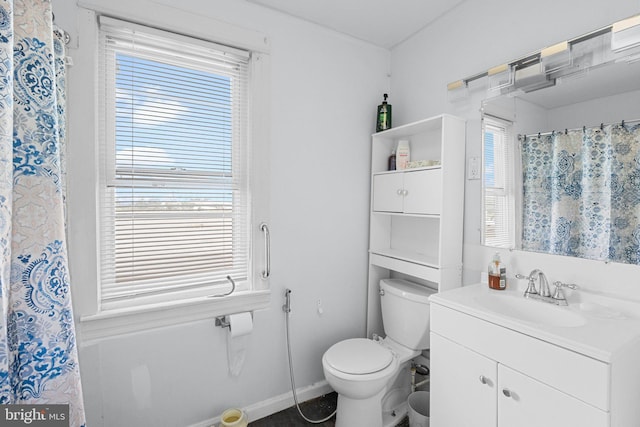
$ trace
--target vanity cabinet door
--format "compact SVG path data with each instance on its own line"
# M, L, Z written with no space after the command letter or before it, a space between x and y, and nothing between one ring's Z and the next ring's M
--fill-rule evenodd
M569 395L548 386L530 377L526 376L503 365L498 365L498 427L567 427L571 426L590 427L609 427L608 413L593 407ZM585 386L594 386L587 382Z
M403 174L399 173L390 173L392 174L375 175L373 178L373 211L384 212L397 212L399 213L403 211L403 200L404 196L403 189Z
M497 363L490 359L457 344L432 332L430 338L431 379L430 408L431 417L430 422L430 427L496 427L497 371ZM522 424L514 423L510 427L522 427Z

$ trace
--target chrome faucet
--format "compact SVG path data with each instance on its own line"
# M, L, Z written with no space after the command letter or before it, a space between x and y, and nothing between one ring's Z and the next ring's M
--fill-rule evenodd
M551 294L546 276L541 270L535 269L530 273L530 277L534 278L534 280L536 276L539 280L539 284L540 286L538 294L542 297L551 297Z
M516 274L516 279L524 279L528 280L528 284L527 288L524 293L524 297L528 298L533 296L538 295L542 297L550 297L551 295L549 288L548 282L546 276L542 271L538 269L534 269L527 277L521 274ZM535 282L538 279L540 283L540 291L537 290Z
M573 284L567 284L557 281L553 283L556 286L554 294L552 296L549 288L549 284L545 274L540 269L535 269L527 276L520 274L516 274L516 279L524 279L528 280L527 288L524 293L524 298L530 298L558 305L564 306L568 305L562 287L567 287L573 289L577 289L577 285ZM539 280L539 291L536 287L536 280Z

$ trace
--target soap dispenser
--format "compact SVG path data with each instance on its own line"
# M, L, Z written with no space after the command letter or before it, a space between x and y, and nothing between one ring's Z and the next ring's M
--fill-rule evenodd
M378 106L377 111L377 117L376 132L384 131L391 128L392 109L391 105L387 103L388 94L385 93L383 96L384 98L383 102Z
M502 290L506 289L506 268L502 262L501 263L500 255L497 251L493 257L492 261L489 263L488 270L488 284L489 288L497 290Z

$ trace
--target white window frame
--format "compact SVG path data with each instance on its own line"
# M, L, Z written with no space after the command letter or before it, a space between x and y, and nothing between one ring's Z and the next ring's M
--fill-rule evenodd
M227 44L230 35L238 39L237 48L251 50L251 60L249 65L248 160L251 172L249 186L250 208L249 223L251 239L250 253L251 279L247 289L222 298L209 298L205 296L195 296L188 292L173 294L172 300L161 300L145 304L114 307L104 307L100 302L99 273L99 254L94 258L88 257L89 266L95 266L96 286L86 285L81 290L75 290L76 310L80 314L79 330L84 342L104 337L215 317L245 311L252 311L269 307L270 297L269 279L263 277L267 255L263 241L266 237L260 225L269 222L269 109L268 86L270 61L266 36L245 32L246 38L238 37L244 33L237 28L231 30L219 25L223 32L221 39ZM85 20L81 19L79 33L85 43L78 53L79 58L84 53L97 60L96 53L99 41L96 12L88 10L83 12ZM97 217L94 240L99 248L99 221ZM81 216L77 202L70 205L74 211L72 218ZM80 272L79 276L87 278L84 267L80 268L76 265L73 269ZM96 94L94 98L96 115L98 115L100 98ZM189 30L182 31L169 27L170 33L177 33L189 35ZM93 67L94 85L98 87L98 71ZM192 35L201 40L202 35L195 26ZM76 82L75 87L87 87L87 81ZM97 167L99 148L96 144L94 153ZM69 179L77 178L80 174L76 172ZM84 68L82 59L78 64L80 69ZM96 193L96 205L100 196ZM97 185L97 172L94 176Z
M514 249L516 244L516 197L514 160L513 123L507 120L492 116L485 113L482 118L482 195L481 244L487 246ZM490 128L500 136L498 153L501 157L497 158L494 154L494 176L503 184L493 187L489 187L486 182L486 166L485 162L486 150L485 136ZM489 236L487 229L488 225L487 210L487 202L490 197L502 200L504 210L500 216L505 223L501 226L501 230L497 236Z

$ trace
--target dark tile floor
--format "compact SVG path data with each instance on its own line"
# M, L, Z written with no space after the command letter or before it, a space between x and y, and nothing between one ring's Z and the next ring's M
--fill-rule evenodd
M295 405L291 407L279 412L258 420L249 423L249 427L284 427L307 426L312 425L304 420L299 414ZM306 417L313 420L318 420L324 418L330 414L336 409L337 393L332 393L301 403L300 406L301 410ZM335 416L329 420L323 423L313 425L324 427L335 427Z
M318 424L311 424L305 421L299 414L295 406L269 416L249 423L249 427L286 427L309 426L313 425L323 427L335 427L335 417L332 418L325 422ZM301 410L306 417L313 420L318 420L324 418L334 411L336 407L337 397L337 393L331 393L300 404ZM397 427L409 427L408 418L405 418Z

